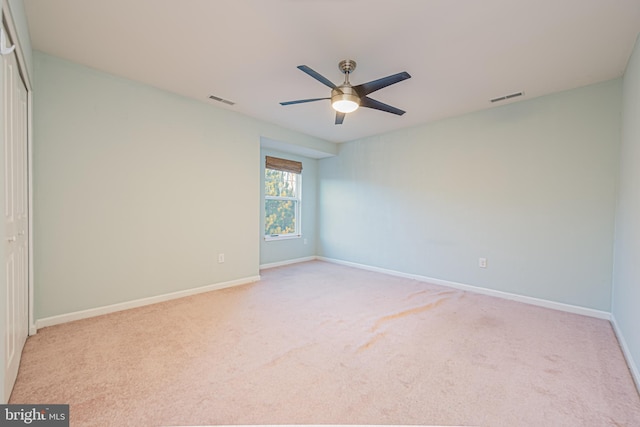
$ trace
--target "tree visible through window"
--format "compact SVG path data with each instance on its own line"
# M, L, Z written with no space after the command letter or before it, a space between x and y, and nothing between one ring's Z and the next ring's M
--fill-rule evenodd
M300 214L301 192L300 190L301 178L300 174L287 171L265 168L265 236L272 237L300 235Z

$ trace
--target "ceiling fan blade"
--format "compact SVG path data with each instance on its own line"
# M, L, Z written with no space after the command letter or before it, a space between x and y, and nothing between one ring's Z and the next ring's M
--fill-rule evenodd
M336 85L326 78L306 65L301 65L297 67L297 68L304 72L315 79L327 86L335 90L336 86Z
M393 106L388 105L365 96L365 97L361 98L360 106L375 109L386 112L398 115L402 115L406 112Z
M402 72L396 74L385 77L379 79L355 86L353 87L359 95L363 97L369 94L385 87L399 82L408 79L412 77L406 72Z
M284 106L287 105L297 104L311 102L322 100L326 100L331 99L327 97L325 98L321 98L305 99L292 101L284 102L279 103Z
M342 124L346 115L346 113L336 112L335 124L338 125Z

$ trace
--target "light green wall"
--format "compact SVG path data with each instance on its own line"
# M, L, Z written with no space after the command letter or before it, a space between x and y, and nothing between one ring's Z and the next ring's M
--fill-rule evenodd
M229 111L191 100L56 58L35 51L34 166L35 310L37 319L258 275L260 212L260 136L267 136L289 143L318 147L328 143ZM225 264L217 264L217 255L225 252Z
M260 239L261 243L260 250L260 264L263 265L312 256L316 256L316 207L317 167L317 160L278 151L266 149L261 149L261 178L260 191L261 206ZM303 166L302 181L302 237L293 239L264 241L264 180L265 158L268 155L302 162Z
M596 85L521 102L434 123L343 144L337 157L319 160L319 253L323 256L408 273L606 311L610 309L614 212L621 122L621 83L620 79ZM488 258L488 269L478 268L478 257Z
M636 42L635 48L624 76L623 85L623 116L619 195L616 218L613 294L612 313L623 336L632 359L631 365L640 388L640 268L640 43Z

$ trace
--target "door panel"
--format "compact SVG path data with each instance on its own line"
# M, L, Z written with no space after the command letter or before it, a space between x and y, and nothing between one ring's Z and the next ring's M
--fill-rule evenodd
M22 350L28 334L28 241L28 221L29 215L28 196L27 131L28 127L27 90L21 76L15 52L2 56L4 101L4 156L5 212L4 225L5 229L6 307L5 352L5 382L4 386L5 398L8 399L17 376ZM7 33L3 25L3 32Z

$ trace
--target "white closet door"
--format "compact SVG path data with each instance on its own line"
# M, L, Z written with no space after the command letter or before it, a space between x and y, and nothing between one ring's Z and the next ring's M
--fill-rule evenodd
M28 203L27 132L28 127L27 114L27 90L19 71L15 50L12 54L2 55L3 66L4 112L4 136L5 234L6 293L5 370L5 379L4 390L6 400L10 396L18 371L22 350L28 334L28 228L29 208ZM2 31L7 34L5 26Z

